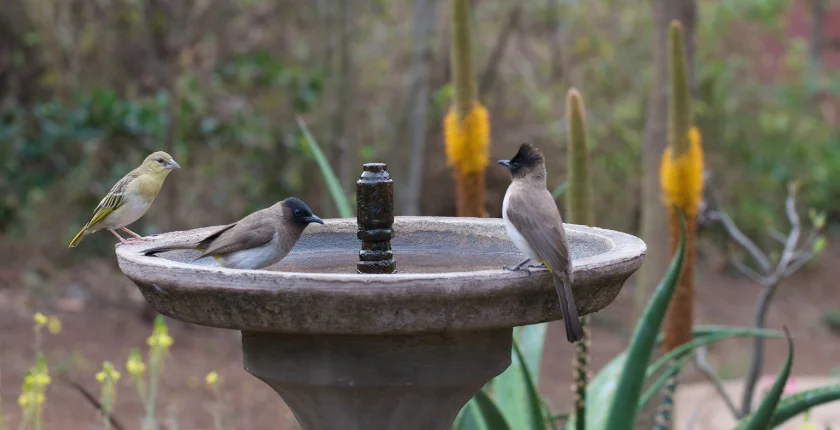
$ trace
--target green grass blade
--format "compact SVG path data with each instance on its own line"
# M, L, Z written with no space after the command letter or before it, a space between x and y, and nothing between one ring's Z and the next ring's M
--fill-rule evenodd
M670 378L674 376L680 371L687 361L688 361L694 356L691 354L687 354L680 358L656 379L642 396L638 407L639 413L647 404L665 385Z
M785 329L788 345L788 354L784 364L772 387L764 398L756 411L744 420L743 430L765 430L771 428L770 424L782 394L786 382L789 376L794 356L793 343L787 330Z
M684 353L692 351L698 347L728 338L752 336L751 337L771 337L783 338L785 334L776 330L751 328L721 327L717 333L713 332L707 331L705 336L697 338L687 343L681 345L663 356L653 364L649 366L646 375L650 377L660 371L664 366Z
M343 190L339 183L334 171L330 165L328 160L313 137L302 118L298 116L296 119L304 138L324 177L333 200L341 218L351 218L355 216L353 211Z
M642 390L647 366L650 359L655 342L667 309L677 285L682 268L686 250L685 241L686 231L684 214L675 207L679 216L680 226L680 239L678 248L671 262L667 271L660 282L640 321L635 330L628 349L627 357L612 404L608 413L606 428L612 430L626 429L631 430L635 427L635 423L638 412L638 403Z
M474 397L474 401L478 408L484 421L487 430L511 430L511 429L498 407L488 395L481 389Z

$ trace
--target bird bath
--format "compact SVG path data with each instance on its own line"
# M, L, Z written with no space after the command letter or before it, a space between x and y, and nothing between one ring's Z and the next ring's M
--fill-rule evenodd
M117 246L119 268L138 286L147 301L160 313L179 320L201 325L242 331L243 367L272 387L289 406L304 430L446 430L465 403L487 382L510 366L513 327L561 319L555 287L547 270L508 272L501 268L524 259L507 236L501 219L426 217L395 217L390 245L398 272L390 274L359 273L360 246L357 219L326 219L325 224L309 227L286 259L265 270L220 269L212 258L192 262L198 251L172 251L154 257L142 255L144 249L175 242L190 241L218 227L162 234L153 242ZM575 275L573 288L580 315L599 311L611 303L628 277L641 265L646 247L640 239L620 232L566 224Z

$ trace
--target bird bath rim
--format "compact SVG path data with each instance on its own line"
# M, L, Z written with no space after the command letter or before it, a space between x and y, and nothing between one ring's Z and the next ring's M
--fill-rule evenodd
M382 274L291 272L271 270L242 270L172 261L163 256L143 256L143 250L169 243L192 240L219 227L215 226L188 231L166 233L154 237L158 240L117 246L116 252L120 269L139 286L146 300L164 315L201 325L247 331L323 334L386 334L480 330L518 326L560 319L558 300L550 273L546 269L512 272L501 269L464 271ZM626 280L642 263L647 248L642 240L629 234L593 227L565 224L573 255L573 289L581 316L604 308L615 298ZM523 259L506 234L501 218L435 217L394 217L394 254L399 271L401 262L400 236L416 233L422 235L435 231L461 236L465 241L482 240L505 256L505 264L512 265ZM286 259L293 258L307 237L334 232L355 236L356 218L326 219L324 225L310 226ZM574 258L576 244L589 241L605 251L582 258Z
M255 270L235 269L182 262L166 258L163 253L156 256L144 256L143 252L154 247L176 243L190 242L224 227L219 225L180 231L167 232L148 237L156 241L116 244L116 253L119 259L147 266L168 269L190 269L232 274L252 273L257 272L265 276L278 277L282 278L287 277L325 282L332 281L340 282L349 278L375 283L387 283L393 280L426 279L473 277L477 275L504 276L512 278L529 275L525 272L511 272L503 269L447 271L427 273L364 274L360 273L321 273L259 269ZM607 242L610 250L573 260L574 273L585 272L594 267L598 267L637 258L643 258L646 253L646 244L639 238L623 232L575 224L563 223L570 243L581 236L596 237ZM501 225L502 218L448 217L411 216L396 216L395 221L395 236L400 235L399 228L401 224L416 222L434 223L456 227L460 225ZM349 224L355 229L356 218L324 218L324 225L310 226L304 233L304 237L318 234L322 228L337 227ZM546 269L531 269L532 274L538 273ZM291 250L290 256L298 253L296 248ZM398 248L394 254L399 255Z

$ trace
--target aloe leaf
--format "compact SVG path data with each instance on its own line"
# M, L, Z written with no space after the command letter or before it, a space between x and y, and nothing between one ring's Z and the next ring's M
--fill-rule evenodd
M453 430L488 430L486 423L481 415L481 411L477 403L475 395L462 409L459 413L450 429Z
M544 410L545 404L537 389L517 342L513 341L513 348L516 356L521 364L522 370L521 374L522 378L521 383L526 387L527 403L529 414L530 428L537 430L545 430L546 417Z
M783 338L784 334L777 330L749 328L721 327L718 332L708 332L705 336L697 338L674 349L649 366L646 375L650 377L662 369L665 365L678 357L684 353L692 351L698 347L721 340L729 338L750 336L757 337L774 337Z
M786 421L809 409L831 401L840 400L840 383L830 385L800 392L784 398L779 403L771 421L770 427L773 428L782 424Z
M647 404L665 385L670 378L674 376L680 371L687 361L694 356L690 354L687 354L680 358L663 372L648 388L642 396L638 408L640 412Z
M354 217L354 213L342 188L339 183L334 171L330 165L328 160L313 137L302 118L298 116L297 122L303 134L304 139L312 153L313 156L321 171L341 218L349 218Z
M788 345L788 354L781 371L777 377L773 385L762 401L757 410L752 414L743 420L743 430L765 430L772 427L770 425L782 394L786 382L789 376L794 356L793 343L787 330L785 329Z
M474 397L475 403L480 411L487 430L511 430L511 428L508 424L495 402L481 389Z
M637 407L645 378L645 371L648 365L656 339L682 269L686 249L685 242L685 218L681 210L675 207L680 220L680 239L677 251L674 256L667 271L660 282L641 319L635 330L628 349L627 356L614 398L609 410L606 428L611 430L630 429L634 428L638 411Z
M527 385L523 383L526 372L531 375L538 375L543 349L547 323L538 324L514 328L514 342L519 348L521 354L517 354L515 350L511 350L511 365L503 373L492 380L492 396L495 402L500 408L507 421L517 428L531 428L530 396ZM536 381L539 376L532 376L530 381Z

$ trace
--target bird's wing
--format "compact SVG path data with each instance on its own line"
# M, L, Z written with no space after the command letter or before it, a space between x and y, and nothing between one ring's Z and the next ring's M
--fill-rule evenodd
M132 171L117 182L94 210L94 213L87 225L92 226L103 219L109 214L120 207L125 203L126 187L137 177L136 173Z
M562 219L551 195L546 189L525 197L520 193L514 193L509 198L507 213L508 219L528 243L533 251L542 259L544 264L553 272L563 271L569 267L569 251L562 223Z
M200 257L214 256L262 246L270 242L276 233L276 227L280 220L262 211L258 211L244 218L238 222L202 241L201 246L205 248Z

